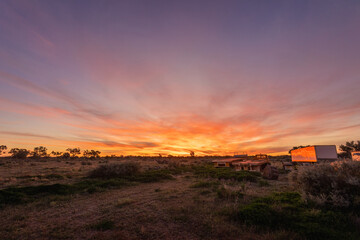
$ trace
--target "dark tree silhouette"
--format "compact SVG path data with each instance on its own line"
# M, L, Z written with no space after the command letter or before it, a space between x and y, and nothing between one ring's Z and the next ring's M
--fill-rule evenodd
M7 149L7 146L3 145L0 145L0 155L4 154Z
M46 157L48 156L47 152L47 148L42 146L38 146L40 147L36 147L35 146L34 151L31 152L31 154L33 158L40 157Z
M195 155L194 151L190 151L190 156L192 157L196 156Z
M356 141L352 141L350 142L346 142L345 145L343 144L339 146L339 148L343 153L340 155L343 157L351 158L351 152L354 151L360 151L360 141L354 142Z
M53 156L58 157L62 155L64 153L62 152L52 151L51 153Z
M9 152L11 155L11 157L21 159L26 159L30 152L30 151L26 149L12 148Z
M101 153L100 151L90 150L84 150L83 155L85 158L99 158Z
M65 150L68 151L70 153L72 158L73 158L77 157L77 155L81 154L80 148L69 148Z

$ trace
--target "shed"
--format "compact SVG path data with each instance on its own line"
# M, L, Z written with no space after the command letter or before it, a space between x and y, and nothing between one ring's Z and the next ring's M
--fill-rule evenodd
M234 166L236 171L246 170L251 171L255 171L262 172L262 170L270 163L266 160L243 160L245 161L241 161L233 163Z
M213 160L212 163L213 163L215 167L229 167L233 166L234 163L243 160L240 158L226 158L228 159L223 159Z

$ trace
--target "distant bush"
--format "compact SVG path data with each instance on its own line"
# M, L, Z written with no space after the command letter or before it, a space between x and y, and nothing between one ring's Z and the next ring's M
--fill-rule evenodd
M230 168L216 168L211 165L204 165L200 166L193 166L193 170L195 174L201 177L210 177L214 178L227 180L244 181L257 182L261 174L260 172L240 171L235 171L234 169Z
M322 164L311 166L302 167L298 172L292 174L292 179L304 194L306 199L315 201L320 204L326 204L339 207L360 207L359 197L360 199L360 162L355 162L349 161L347 162L340 162L329 164Z
M201 181L196 183L195 183L190 186L192 188L209 188L211 187L220 185L220 182L207 181L203 182L205 181Z
M232 200L236 200L242 198L243 198L244 195L245 194L240 191L233 191L224 187L222 187L216 190L216 191L218 198L223 199Z
M11 155L11 157L19 159L26 159L30 152L30 151L26 149L12 148L9 152Z
M91 171L89 175L90 178L101 178L105 179L114 178L122 178L132 176L140 172L140 165L136 163L130 162L126 162L128 163L112 164L99 166L99 167Z

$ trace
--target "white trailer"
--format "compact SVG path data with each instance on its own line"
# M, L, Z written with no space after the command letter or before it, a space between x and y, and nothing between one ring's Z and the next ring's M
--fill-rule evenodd
M336 146L334 145L313 145L315 146L310 146L302 148L291 150L292 163L293 162L316 162L324 160L325 161L334 161L338 159L337 155Z

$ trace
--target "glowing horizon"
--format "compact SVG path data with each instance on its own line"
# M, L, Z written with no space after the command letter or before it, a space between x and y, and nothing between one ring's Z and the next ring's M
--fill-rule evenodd
M350 140L357 140L360 133L360 3L355 1L259 1L181 1L177 2L155 1L5 1L0 3L0 145L31 149L40 145L60 152L70 147L99 150L104 155L188 155L191 150L197 155L222 155L237 152L280 154L287 153L293 146L329 144L338 145Z

